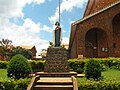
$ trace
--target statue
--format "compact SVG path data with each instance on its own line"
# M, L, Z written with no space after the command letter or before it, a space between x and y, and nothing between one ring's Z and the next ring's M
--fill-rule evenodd
M55 24L56 27L54 31L55 41L54 40L55 44L54 42L55 46L56 47L60 47L61 41L61 29L60 24L61 23L57 22Z

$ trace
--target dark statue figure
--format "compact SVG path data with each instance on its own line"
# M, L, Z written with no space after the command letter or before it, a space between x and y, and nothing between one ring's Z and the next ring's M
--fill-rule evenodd
M61 23L57 22L55 24L56 27L54 31L55 37L55 47L60 47L61 42L60 38L61 40L61 29L60 24Z

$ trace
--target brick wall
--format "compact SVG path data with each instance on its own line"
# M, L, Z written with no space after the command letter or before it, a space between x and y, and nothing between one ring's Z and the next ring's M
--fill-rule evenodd
M108 57L108 56L112 57L116 56L117 57L119 56L120 58L120 48L119 46L120 40L119 36L115 34L113 37L113 31L117 30L116 31L117 34L119 30L116 29L120 29L120 23L116 24L113 24L113 20L116 15L120 13L120 3L116 5L111 8L108 9L101 12L100 13L90 17L82 21L75 23L77 24L72 24L74 25L72 26L77 25L75 26L79 28L75 28L71 29L71 35L73 36L69 39L72 39L69 41L73 43L70 43L70 54L71 58L72 58L76 57L77 59L77 56L82 54L82 56L83 54L85 58L86 57L86 53L87 54L85 50L85 37L87 32L92 29L96 29L96 28L101 30L104 31L104 35L106 35L103 39L99 40L98 49L98 57ZM109 52L105 53L107 52L102 52L101 49L102 47L109 48ZM113 44L115 43L117 44L117 48L115 49L113 48ZM72 33L73 30L75 34L76 35L72 34ZM113 28L114 26L115 27L114 29L116 30L113 30ZM74 41L75 39L76 41L76 42ZM118 17L117 19L119 19ZM117 22L116 20L115 22Z

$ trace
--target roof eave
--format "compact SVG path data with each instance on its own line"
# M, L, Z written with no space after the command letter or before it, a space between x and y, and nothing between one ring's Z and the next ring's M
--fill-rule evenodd
M113 4L112 4L109 6L103 9L99 10L99 11L89 15L81 19L80 19L73 23L71 24L73 25L77 24L86 20L90 18L103 12L111 8L120 3L120 0L119 1Z

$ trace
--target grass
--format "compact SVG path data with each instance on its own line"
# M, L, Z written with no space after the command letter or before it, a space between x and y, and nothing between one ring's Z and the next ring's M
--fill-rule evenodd
M7 70L5 69L0 69L0 79L7 79Z
M109 70L102 72L103 81L104 80L109 81L113 80L111 81L120 81L120 71L118 70L113 69L109 69ZM79 82L85 82L87 80L86 77L78 77L77 79L79 84Z
M113 80L120 81L120 71L119 70L109 69L109 70L102 72L103 81L104 80L108 80L106 81L110 80ZM7 70L5 69L0 69L0 79L7 79ZM87 80L85 77L78 77L77 80L78 78L78 82L83 82Z
M120 71L118 70L110 69L107 71L102 72L102 77L103 75L104 80L113 80L120 81Z

